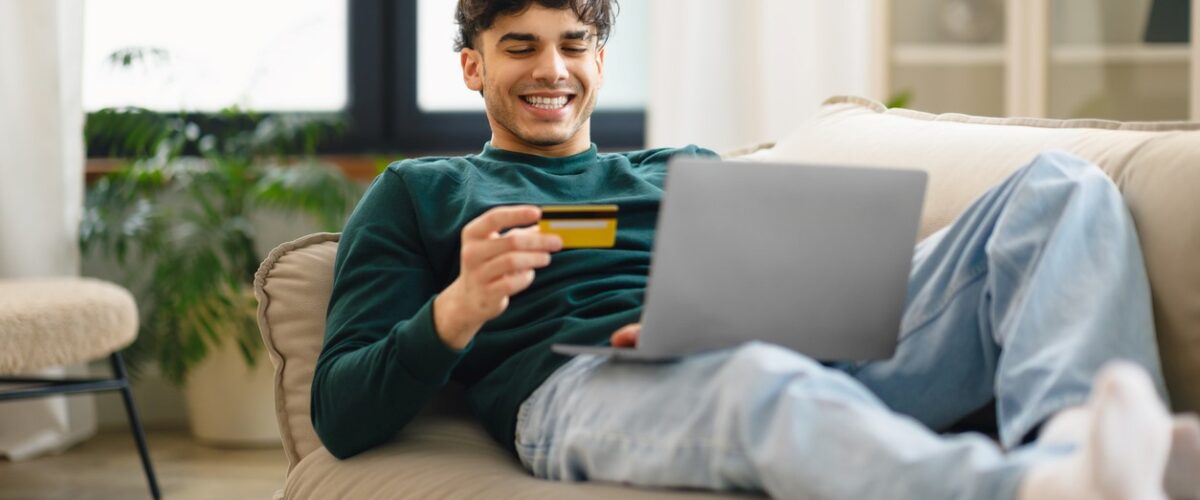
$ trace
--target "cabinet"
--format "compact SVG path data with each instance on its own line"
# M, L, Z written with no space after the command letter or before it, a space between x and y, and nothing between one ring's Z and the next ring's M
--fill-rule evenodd
M873 0L872 93L883 101L907 94L906 107L935 113L954 112L983 115L1064 118L1101 118L1127 121L1200 120L1200 25L1200 0Z

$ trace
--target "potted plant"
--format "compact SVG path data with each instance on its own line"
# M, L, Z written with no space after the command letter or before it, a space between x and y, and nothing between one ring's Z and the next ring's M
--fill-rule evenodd
M124 165L93 183L87 193L80 237L81 250L112 261L122 276L121 282L138 297L141 323L138 340L127 350L127 361L135 377L149 363L155 363L167 380L186 387L194 434L206 441L247 444L278 441L273 414L269 368L254 369L265 357L255 318L256 306L252 291L253 276L262 258L254 218L265 210L307 215L326 230L338 229L360 194L360 186L314 156L315 146L340 126L330 117L258 114L234 108L224 110L218 118L159 114L136 108L107 109L90 115L84 130L90 144L105 143L111 152L129 159ZM265 383L266 393L240 397L267 408L266 422L239 422L236 390ZM223 401L207 402L196 400L215 395ZM201 421L233 416L227 423ZM231 381L207 380L219 376L232 376ZM241 379L257 375L256 382Z

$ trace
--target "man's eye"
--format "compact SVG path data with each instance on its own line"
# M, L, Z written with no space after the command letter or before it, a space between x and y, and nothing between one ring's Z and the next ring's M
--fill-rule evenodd
M509 49L507 52L514 55L518 55L529 54L535 51L531 48L525 48L521 49Z
M587 48L583 47L564 47L564 51L571 53L580 54L587 52Z

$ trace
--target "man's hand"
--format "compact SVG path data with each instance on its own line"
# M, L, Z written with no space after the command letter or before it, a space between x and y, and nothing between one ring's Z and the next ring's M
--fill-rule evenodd
M460 274L435 300L433 310L435 327L440 338L448 346L454 349L463 349L486 322L502 314L509 304L509 297L526 289L534 281L535 269L544 267L550 264L550 253L562 249L562 239L555 235L544 235L538 232L536 227L511 229L536 223L541 215L541 210L534 205L495 207L466 224L461 234Z
M621 348L631 348L636 347L640 334L641 326L639 322L622 327L612 334L611 339L611 346Z

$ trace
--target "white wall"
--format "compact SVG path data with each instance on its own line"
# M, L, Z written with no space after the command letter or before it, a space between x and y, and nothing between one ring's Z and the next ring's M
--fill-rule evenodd
M77 229L81 214L83 150L80 69L82 6L81 0L0 0L0 236L0 278L63 276L75 276L78 272ZM0 454L19 460L61 448L94 432L95 423L88 395L71 398L55 397L0 404ZM39 375L61 375L64 369L52 368Z
M648 147L675 146L691 143L721 151L779 139L816 110L825 98L837 94L867 94L869 90L871 0L654 0L651 11L651 89L648 107Z

